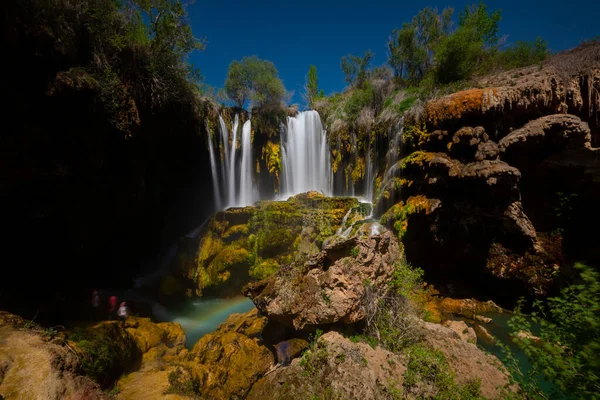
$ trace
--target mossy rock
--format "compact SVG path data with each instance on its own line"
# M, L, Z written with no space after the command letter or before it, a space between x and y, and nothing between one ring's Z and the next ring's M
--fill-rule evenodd
M258 201L256 205L242 208L232 208L219 212L208 222L206 230L200 239L199 247L195 263L187 268L183 268L179 273L195 283L197 295L201 295L209 288L216 290L221 287L227 293L219 293L234 295L251 279L263 279L277 272L280 266L319 252L325 238L334 235L350 209L362 207L355 198L331 198L316 192L308 192L291 198L286 201Z

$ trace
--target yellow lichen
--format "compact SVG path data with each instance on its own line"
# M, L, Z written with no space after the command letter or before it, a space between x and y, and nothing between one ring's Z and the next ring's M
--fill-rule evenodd
M490 88L486 89L472 89L463 91L428 102L425 107L426 119L431 125L436 126L442 121L450 119L459 119L467 113L476 113L482 111L484 97L494 96L496 92L496 88Z
M278 192L279 184L279 176L281 169L280 144L267 141L262 149L262 158L265 162L269 174L273 175L275 179L275 192Z

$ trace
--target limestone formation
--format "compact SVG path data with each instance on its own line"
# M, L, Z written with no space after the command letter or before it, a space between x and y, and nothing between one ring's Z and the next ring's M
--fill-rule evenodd
M256 283L250 283L244 290L245 295L251 298L262 313L274 320L296 329L333 324L339 322L350 324L358 322L364 318L364 311L361 303L365 292L365 281L377 286L384 286L391 278L395 263L399 257L398 241L391 232L387 231L381 234L365 238L352 238L342 242L336 242L305 262L297 262L284 267L274 276Z

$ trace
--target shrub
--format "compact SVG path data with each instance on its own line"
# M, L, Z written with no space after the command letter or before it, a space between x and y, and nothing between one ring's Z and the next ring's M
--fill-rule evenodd
M543 397L538 382L532 379L539 373L548 381L556 385L560 393L556 393L556 397L583 398L592 399L597 397L600 390L600 360L597 356L600 352L600 281L598 272L581 264L576 264L576 268L580 273L580 281L562 290L559 297L549 298L545 303L540 300L533 302L533 310L529 318L522 314L522 301L515 311L515 315L509 322L512 332L513 341L525 352L532 366L529 374L523 374L515 363L509 364L513 376L529 393L530 397ZM533 336L532 329L534 325L540 326L539 340ZM510 355L505 347L505 354Z
M407 370L404 374L404 390L406 395L411 395L418 398L457 399L465 400L470 399L483 399L480 393L480 381L472 380L463 385L456 384L454 374L451 370L445 357L439 350L435 350L422 344L418 344L410 347L406 352L408 360Z
M319 341L324 331L317 329L315 334L311 335L308 348L305 351L300 361L300 365L303 369L304 374L315 378L327 361L328 354L326 345Z
M248 100L251 101L253 107L278 106L284 98L286 91L282 81L278 76L278 72L274 64L267 60L263 60L254 55L250 57L245 57L240 61L234 61L230 64L227 77L225 84L225 90L230 100L235 103L238 107L242 108Z
M169 384L169 388L167 389L167 393L178 394L186 396L193 396L199 392L200 386L200 382L196 379L193 376L190 368L186 367L182 367L178 366L174 370L170 372L168 378Z
M365 327L364 334L373 338L383 347L393 352L397 352L419 341L421 337L421 321L418 317L420 313L412 298L422 291L422 285L421 281L422 271L418 269L413 269L404 262L396 265L394 276L388 287L379 290L372 285L366 283L366 293L364 298L365 316Z
M540 37L536 37L535 41L528 42L524 41L517 41L510 47L498 55L498 63L504 68L509 69L522 67L542 62L549 54L547 46L547 42Z

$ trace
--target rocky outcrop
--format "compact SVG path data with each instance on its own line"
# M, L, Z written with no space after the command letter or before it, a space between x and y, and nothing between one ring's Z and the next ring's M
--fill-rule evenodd
M244 290L244 294L252 299L259 310L269 318L296 329L339 323L352 324L364 319L364 310L362 304L366 281L376 286L384 286L391 279L395 263L400 255L397 240L391 232L387 231L381 234L365 238L355 237L345 241L334 243L318 254L305 261L293 263L281 268L276 275L259 282L249 284Z
M597 113L600 109L600 47L596 44L582 45L571 51L556 55L544 62L542 67L532 66L509 71L482 78L477 83L478 88L458 92L429 102L425 108L426 120L431 129L445 129L454 130L464 125L481 124L489 131L504 136L512 129L544 115L562 113L574 114L586 119L591 118L598 127Z
M281 266L319 252L324 240L335 233L341 225L345 215L353 208L364 214L356 198L330 198L315 191L295 196L286 201L260 201L256 205L242 208L232 208L216 213L200 234L199 243L196 239L196 247L188 246L192 251L182 254L168 277L163 280L163 287L187 288L189 295L202 295L207 293L223 295L237 294L243 286L250 281L265 278L275 273ZM175 286L172 281L178 282Z
M307 356L305 367L300 359L293 360L290 366L279 368L255 383L248 395L248 400L271 399L291 400L302 398L323 398L328 392L331 397L372 400L386 398L394 388L401 391L403 379L403 373L407 370L402 357L379 347L373 348L364 343L354 343L333 331L323 335L319 341L320 353L317 349L311 356Z
M98 384L89 378L80 375L81 361L77 353L64 339L62 334L51 340L51 335L45 335L43 330L34 326L26 328L21 324L20 317L2 312L0 322L0 397L7 399L28 399L69 400L84 399L97 400L110 398L100 388Z
M590 238L582 233L575 221L596 221L597 217L586 212L593 206L593 199L600 195L600 164L597 150L591 147L591 134L588 124L575 115L559 114L538 118L510 132L496 144L481 126L464 126L452 134L452 130L435 131L430 134L420 132L419 146L423 149L411 153L398 162L391 179L384 183L376 208L382 215L381 222L394 229L403 240L409 261L430 271L445 269L444 277L433 283L448 279L450 271L456 271L457 266L482 280L482 274L502 279L509 287L522 295L531 294L543 296L552 288L563 261L563 250L583 255L581 248L592 248ZM452 297L483 294L467 291L445 294ZM596 259L600 254L588 252L587 259ZM424 246L437 249L429 252L419 251ZM496 300L504 301L500 292Z
M410 349L406 353L394 354L378 346L373 348L364 343L354 343L333 330L325 334L321 337L315 347L305 354L301 360L294 360L289 367L278 368L255 383L248 395L248 399L263 399L267 398L288 399L329 396L335 398L362 399L382 399L397 396L404 398L421 398L406 380L406 376L411 374ZM424 345L442 353L459 384L464 384L476 379L481 381L481 394L486 398L495 398L500 394L503 387L508 387L508 377L499 366L498 359L478 349L476 345L462 340L456 332L440 325L426 323L424 327L426 339ZM418 383L422 397L431 390L430 383L425 379ZM421 366L424 360L420 360L416 363ZM445 372L436 369L440 374Z
M475 332L473 328L469 327L464 321L447 320L442 323L443 326L447 327L456 333L457 333L461 340L466 341L464 342L476 344L477 337Z
M534 163L544 159L550 154L566 150L585 147L590 148L591 144L591 136L589 126L578 117L566 114L550 115L531 121L521 128L513 131L499 141L499 149L503 158L513 165L521 166L525 163Z
M452 330L437 324L429 323L425 323L424 328L426 332L424 339L425 343L435 349L441 351L448 361L452 370L454 371L457 381L461 383L466 383L473 378L481 380L481 391L484 398L496 398L504 387L508 387L509 381L508 375L501 365L500 361L494 356L479 349L475 344L467 342L459 338L458 334Z

